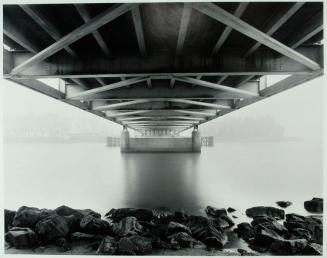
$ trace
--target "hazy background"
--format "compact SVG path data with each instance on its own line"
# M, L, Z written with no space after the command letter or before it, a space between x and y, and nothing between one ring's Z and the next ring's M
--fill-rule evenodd
M295 88L229 114L199 127L202 135L214 135L216 139L214 148L203 148L201 154L121 154L118 148L107 148L104 140L73 143L40 142L8 142L4 144L4 160L5 208L16 209L22 205L52 208L64 204L79 208L91 208L103 213L114 207L150 207L165 206L185 209L192 212L201 212L205 206L209 204L219 207L231 206L241 210L254 205L274 205L275 201L287 199L295 203L288 211L304 213L303 200L322 195L323 155L323 79L319 78ZM119 136L122 128L113 123L5 80L0 80L4 90L4 137L9 138L16 135L35 136L50 136L71 133L88 136L93 134L103 136Z

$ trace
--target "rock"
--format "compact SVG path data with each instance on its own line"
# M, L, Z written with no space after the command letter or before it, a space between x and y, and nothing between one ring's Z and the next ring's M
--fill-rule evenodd
M10 245L15 247L17 249L32 248L37 246L38 244L38 238L35 232L29 228L25 228L13 227L5 234L5 239Z
M309 243L303 250L302 254L305 255L323 255L323 252L322 245L314 243Z
M248 251L243 249L237 249L237 250L241 255L242 256L258 256L258 254L251 252Z
M181 232L185 232L190 235L192 234L190 229L186 226L182 224L175 222L171 222L168 224L167 235L170 235Z
M133 217L126 217L124 218L118 222L112 224L112 229L113 233L119 236L135 235L138 234L142 233L143 229L143 226L138 222L137 218Z
M75 232L70 235L70 239L73 241L88 240L102 240L103 238L103 236L101 235L90 234L79 232Z
M235 219L239 218L237 216L233 215L231 216Z
M277 201L276 203L279 207L284 208L286 208L292 205L293 203L289 201Z
M175 219L175 212L166 207L158 207L160 208L153 209L153 216L158 219L161 220L166 220Z
M261 246L257 246L253 244L249 244L249 248L250 248L255 251L262 253L266 253L267 252L269 247Z
M278 222L277 220L275 220L268 222L264 222L256 225L255 224L254 229L257 233L260 229L268 229L272 230L277 233L281 236L283 236L287 234L288 233L288 229L283 225Z
M227 222L228 226L227 228L229 228L235 225L235 224L232 219L228 216L226 215L224 215L220 217L219 220L223 220Z
M286 221L293 222L303 222L305 219L305 217L294 213L289 213L291 214L286 214Z
M282 239L276 239L270 246L270 250L274 253L281 255L287 255L298 254L302 252L305 248L307 245L307 240L303 239L288 240Z
M222 208L222 209L215 208L211 206L207 206L205 210L206 214L209 216L216 218L218 218L223 215L227 216L227 214L226 209Z
M55 213L61 216L68 216L73 215L79 219L81 219L86 216L91 216L97 218L101 218L101 215L98 213L90 209L74 209L70 207L63 205L54 210Z
M188 217L188 215L182 210L178 211L175 211L174 216L175 219L180 221L181 220L186 220Z
M134 217L141 221L150 221L153 217L153 213L151 210L143 209L126 208L123 208L119 209L111 209L105 216L111 219L115 222L119 221L124 218L129 217Z
M179 232L168 237L171 241L171 244L174 246L179 245L180 247L189 248L204 248L206 247L202 242L195 239L185 232Z
M70 250L71 248L69 244L66 239L67 238L61 237L56 239L55 238L54 244L58 247L59 247L58 251L61 252L66 252Z
M266 228L267 229L262 229L257 232L256 233L252 243L253 245L263 247L270 247L270 245L274 242L278 240L284 240L281 236L274 231Z
M113 237L109 236L106 236L101 242L97 250L97 254L104 255L112 255L116 253L118 249L118 244Z
M252 238L254 238L255 234L254 228L248 223L247 222L243 222L243 223L238 224L236 229L234 230L237 235L246 241L247 241Z
M17 211L13 221L12 225L16 227L27 227L33 229L38 221L51 215L55 214L54 211L45 209L40 209L32 207L22 206Z
M16 214L16 211L13 211L5 209L4 215L5 221L5 233L9 231L9 230L12 225L14 218Z
M70 233L71 233L75 232L80 231L80 219L79 219L74 215L71 215L67 216L63 216L64 220L65 219L69 229Z
M246 215L249 217L261 216L265 216L272 217L278 219L283 219L285 218L285 214L284 210L273 207L272 207L256 206L258 207L254 207L247 209L246 210Z
M323 211L323 199L321 198L312 198L312 200L306 201L304 203L304 207L308 212L317 213L322 213Z
M310 233L307 229L299 228L293 228L290 230L291 236L289 239L305 239L309 241L313 240L312 239L312 237Z
M150 239L135 235L136 236L125 237L121 238L118 243L118 248L119 254L130 255L141 255L148 254L151 252L152 248L152 244Z
M273 221L277 221L274 218L265 216L255 216L251 222L251 224L253 227L259 224L265 223L269 223Z
M109 222L94 217L90 215L83 217L80 222L80 227L82 232L90 234L110 234L111 232L111 228Z
M35 227L35 231L38 235L41 241L48 242L60 237L64 237L68 235L69 231L70 231L67 223L64 217L58 216L60 215L55 214L47 217L41 220L37 223Z
M230 213L232 213L236 211L234 208L230 207L228 209L227 207L227 212Z
M308 230L311 236L311 240L310 241L320 244L322 244L323 225L321 220L315 217L309 216L308 217L298 216L293 214L291 217L291 215L287 216L287 218L285 222L284 220L284 225L289 231L293 231L296 229L303 229Z
M221 249L226 243L227 241L227 237L223 230L217 229L214 224L213 220L208 220L207 218L200 216L190 216L186 225L187 226L189 227L192 233L193 237L205 244L209 247Z

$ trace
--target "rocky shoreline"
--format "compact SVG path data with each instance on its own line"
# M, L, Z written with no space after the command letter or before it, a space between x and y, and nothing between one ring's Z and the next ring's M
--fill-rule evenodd
M246 209L245 214L253 220L235 225L233 220L235 208L216 208L208 205L205 210L207 216L189 215L182 211L173 211L166 208L152 210L148 209L128 208L112 209L103 217L98 213L89 209L74 209L67 206L61 206L53 210L22 206L16 211L5 210L5 237L6 253L34 253L51 254L56 253L71 254L132 255L241 255L322 255L323 207L323 199L315 198L304 202L304 208L315 215L303 216L295 213L285 214L285 210L281 208L260 206ZM226 245L230 240L231 235L235 238L240 238L247 243L248 248L231 250L226 250ZM292 202L276 202L279 207L287 208Z

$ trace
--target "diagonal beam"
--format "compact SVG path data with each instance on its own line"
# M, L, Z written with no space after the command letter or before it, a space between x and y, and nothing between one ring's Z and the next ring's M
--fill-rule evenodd
M129 85L133 84L147 80L147 78L141 78L133 78L126 80L121 81L107 85L100 87L92 89L79 93L76 94L70 97L67 98L71 99L84 99L89 96L95 94L111 90L123 87Z
M83 37L104 25L105 24L115 19L135 7L135 5L139 5L136 3L134 4L115 4L111 7L102 13L93 18L78 28L69 33L65 36L56 42L24 62L16 67L11 71L11 75L16 75L34 65L40 62L64 48Z
M221 84L228 76L229 75L224 75L222 76L221 76L217 82L217 84Z
M140 100L136 100L128 101L120 103L104 105L102 106L96 107L92 110L103 111L113 109L119 108L122 107L137 104L139 104L146 103L154 101L150 99L138 99Z
M107 117L113 117L111 118L121 117L133 115L147 113L153 111L151 110L138 110L136 111L126 112L116 113L110 114L106 114Z
M100 33L96 30L95 29L92 33L93 36L104 53L107 57L110 57L112 55L110 50L109 49ZM85 23L89 21L91 18L91 17L85 5L81 4L76 4L74 5L80 15Z
M195 84L201 86L224 91L234 93L241 95L240 97L245 96L245 97L252 96L258 96L258 94L243 90L226 86L221 85L205 81L188 77L175 77L176 80L181 81L188 83Z
M214 55L216 55L219 51L228 37L232 30L233 29L229 26L226 26L226 27L218 40L215 45L213 49L211 54ZM244 3L240 3L234 13L234 16L240 18L246 9L249 3L243 2Z
M142 56L146 56L147 55L146 50L144 36L142 24L142 21L139 6L133 8L131 12L132 12L132 16L135 30L139 47L140 52Z
M171 89L172 88L173 88L175 84L175 78L173 77L171 77L169 85Z
M24 11L26 13L47 33L50 37L56 41L57 41L62 37L61 33L57 30L55 26L53 26L43 14L35 9L34 9L29 5L19 5ZM64 48L70 55L76 58L78 58L77 54L69 47L68 46Z
M280 42L276 40L247 23L238 18L212 3L194 3L192 7L214 19L251 38L272 49L304 65L313 70L320 70L320 65L305 56L290 48Z
M38 46L34 44L28 39L21 34L19 30L19 26L18 26L10 21L9 19L5 19L3 23L3 33L12 40L27 50L34 54L38 52L39 50Z
M167 100L172 102L188 104L193 105L203 106L212 108L217 109L231 109L231 107L229 106L222 105L218 104L208 103L206 102L196 101L184 99L171 98L173 99L167 99Z
M309 39L318 33L322 31L324 26L323 19L323 15L322 11L312 17L309 21L305 23L301 29L301 33L297 32L293 34L290 35L289 40L287 40L287 46L288 44L291 48L295 49Z
M270 36L272 35L284 24L302 7L305 3L306 2L296 2L298 3L294 3L280 18L277 22L273 23L270 27L266 32L267 35ZM258 42L254 45L246 52L245 57L246 57L252 54L255 50L259 48L261 44Z
M104 78L97 78L99 77L95 78L97 82L103 86L107 85L106 84L104 80Z
M187 30L191 14L192 10L192 4L188 3L184 3L184 6L182 15L181 22L179 30L178 38L176 50L176 56L178 57L181 55L183 48L187 32Z
M203 116L207 117L216 116L216 113L208 112L200 112L196 111L180 110L176 110L175 112L186 114L198 116Z

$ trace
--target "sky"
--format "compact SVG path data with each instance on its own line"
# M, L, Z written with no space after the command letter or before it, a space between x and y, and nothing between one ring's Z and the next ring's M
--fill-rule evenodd
M268 117L276 123L284 128L284 132L286 136L299 137L306 139L313 139L317 140L322 139L323 121L323 78L321 77L251 105L209 122L199 127L209 134L224 123L232 123L241 119L257 118L260 122L260 117ZM78 123L86 124L96 131L108 131L112 134L119 135L121 131L121 126L109 121L86 112L57 100L53 99L9 81L1 79L1 83L3 90L3 101L4 121L10 128L22 126L26 123L22 119L47 115L52 115L61 116L67 119L72 119ZM281 77L269 78L275 81L282 78ZM37 124L31 125L37 127Z

